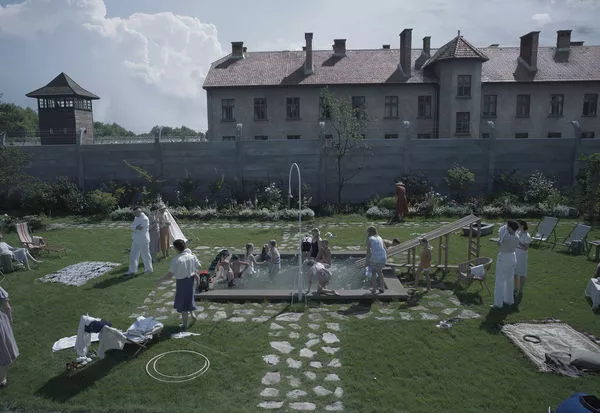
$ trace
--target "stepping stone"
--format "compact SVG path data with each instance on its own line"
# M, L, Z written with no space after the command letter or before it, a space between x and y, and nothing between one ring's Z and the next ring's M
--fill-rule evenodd
M226 315L225 311L216 311L213 317L213 321L219 321L227 318L227 313Z
M316 378L316 374L314 372L310 371L306 371L305 373L304 371L304 376L310 380L315 380Z
M447 300L456 306L461 306L461 302L455 297L451 297Z
M245 322L246 320L245 318L241 317L233 317L227 320L230 322Z
M388 314L388 315L393 313L395 311L392 309L379 309L379 312L383 314Z
M171 298L175 296L175 292L173 291L169 291L162 295L162 297L167 298Z
M269 320L270 318L270 316L258 316L260 317L256 317L252 318L252 321L255 322L265 322Z
M313 321L322 321L323 319L322 315L319 313L312 313L308 315L308 318Z
M209 316L209 314L207 313L199 313L198 315L197 313L197 318L201 320L207 319Z
M355 317L359 319L364 319L368 318L371 314L372 313L369 312L365 313L355 314Z
M233 314L238 315L248 315L246 316L252 315L256 312L255 311L254 309L237 309L233 311Z
M148 304L153 302L155 300L150 299L152 298L147 298L144 300L144 304Z
M313 346L320 343L320 339L316 338L309 340L305 343L305 346L308 348L314 347Z
M301 326L297 324L293 323L288 325L290 326L289 327L295 330L300 330L301 328Z
M292 376L287 376L288 382L291 387L300 387L301 383L300 379L296 377Z
M439 316L435 314L425 313L421 313L421 319L424 320L438 320L439 318Z
M344 409L343 404L341 401L337 401L332 404L326 406L325 409L327 411L343 411Z
M314 339L320 337L316 334L312 333L308 333L307 336L310 339Z
M325 308L321 307L312 307L307 310L311 313L316 313L325 311L329 311Z
M431 307L438 308L442 308L446 307L442 302L436 301L432 301L427 304Z
M267 364L272 365L277 365L279 362L279 356L271 354L272 355L269 355L263 356L263 359Z
M338 323L326 323L327 328L331 330L339 332L340 330L341 332L340 324Z
M295 360L291 358L289 358L286 360L288 367L297 369L301 367L302 363L301 361Z
M294 331L295 332L290 332L289 334L289 338L292 339L296 339L300 338L300 334L299 333Z
M281 379L280 373L278 372L267 372L263 377L261 381L263 385L270 385L279 384Z
M272 330L279 330L284 329L284 327L276 323L271 323L270 328Z
M260 394L260 396L267 397L277 397L279 393L279 390L274 388L265 388Z
M313 390L317 396L326 396L332 394L333 392L321 386L317 386L313 388Z
M428 294L426 297L429 299L433 299L440 298L440 295L436 293L432 293L434 294Z
M310 367L319 369L322 368L322 363L318 361L311 361L310 363Z
M413 319L410 313L404 312L400 312L399 314L402 320L406 320L406 321L410 320L414 320Z
M322 338L325 343L330 344L335 343L339 343L340 340L338 338L335 334L327 332L328 333L323 333Z
M450 315L459 309L455 308L444 308L446 309L442 310L442 313L446 315Z
M156 291L151 291L148 295L149 297L154 296L156 295Z
M293 399L297 399L301 397L303 397L307 395L307 392L302 390L297 389L289 391L286 395L287 397L288 398Z
M320 329L320 325L318 324L314 324L310 323L309 322L308 327L313 330L318 330Z
M348 317L342 314L340 314L336 312L328 312L327 314L331 317L340 320L347 320L348 318Z
M385 321L394 320L394 317L388 316L383 317L377 316L375 318L376 320Z
M467 319L480 318L480 315L477 313L471 310L467 309L463 309L459 314L458 317L463 319Z
M409 310L416 311L426 311L429 309L426 307L422 306L418 305L420 306L410 307Z
M334 358L328 365L328 367L341 367L342 365L338 358Z
M208 246L198 246L193 249L198 250L203 250L210 249L210 247Z
M274 401L265 401L260 403L256 406L266 409L270 410L279 409L283 406L284 402Z
M339 348L334 348L327 346L325 347L321 347L322 350L328 354L335 354L338 350L339 352Z
M331 373L327 375L324 380L327 381L340 381L340 380L337 374L336 374Z
M276 314L280 311L269 309L265 309L263 312L266 314Z
M164 290L168 287L164 285L160 285L162 286L158 286L157 289L160 290Z
M316 406L314 403L304 402L295 402L289 404L289 407L294 410L303 411L310 411L315 410Z
M141 306L137 307L138 310L147 310L149 307L146 305Z
M157 316L159 317L154 317L154 319L160 321L165 320L169 318L168 316Z
M275 349L284 354L289 354L294 348L289 342L285 341L274 341L270 343L271 347Z
M341 398L343 396L344 392L342 388L337 386L334 392L334 396L338 398Z
M277 321L282 321L295 322L299 321L303 314L304 313L285 313L278 315L276 318Z
M196 306L197 310L196 311L200 312L204 311L204 307L202 306Z
M268 335L272 337L278 337L282 335L282 332L280 331L277 331L273 332L269 332Z
M304 348L300 350L300 357L310 358L314 357L314 356L316 353L307 348Z

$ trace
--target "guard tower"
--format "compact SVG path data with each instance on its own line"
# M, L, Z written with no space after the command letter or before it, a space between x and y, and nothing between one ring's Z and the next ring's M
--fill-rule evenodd
M81 144L91 144L93 140L93 123L92 100L100 99L96 95L84 89L63 72L45 86L25 95L32 98L37 98L38 106L39 128L42 145L65 144L76 144L81 128L85 130Z

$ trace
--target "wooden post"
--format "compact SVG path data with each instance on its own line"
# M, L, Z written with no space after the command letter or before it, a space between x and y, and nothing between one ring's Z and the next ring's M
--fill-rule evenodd
M445 251L444 270L444 271L445 276L448 272L448 267L449 247L449 234L446 234L445 237Z

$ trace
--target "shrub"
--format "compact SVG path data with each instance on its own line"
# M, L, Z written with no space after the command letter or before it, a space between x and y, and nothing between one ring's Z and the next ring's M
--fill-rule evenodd
M80 190L76 184L66 177L59 177L57 181L51 185L51 189L55 203L55 211L65 213L76 214L80 214L87 209L86 197Z
M218 213L216 209L212 208L206 208L194 207L188 211L188 218L193 219L203 220L207 220L218 217Z
M507 174L501 174L494 176L493 185L493 194L504 194L509 193L514 195L520 197L524 194L526 187L528 181L517 175L517 170L513 170Z
M406 175L404 175L396 181L402 181L405 185L407 194L407 198L414 202L422 200L428 192L432 191L433 186L430 180L423 172L419 172Z
M368 218L379 219L386 218L390 218L395 214L395 210L391 210L384 208L380 208L376 206L373 206L367 210L366 215Z
M118 208L115 210L111 212L109 216L111 220L116 221L126 221L133 220L134 216L133 210L129 207L125 207L121 208Z
M15 224L17 221L14 217L7 214L3 214L5 215L0 215L0 234L15 231Z
M504 215L513 218L519 218L526 217L531 210L528 210L524 205L508 204L504 206Z
M490 218L499 218L503 216L503 212L504 212L502 207L494 205L486 205L482 208L482 212L483 216Z
M27 222L29 227L31 231L43 230L46 226L46 216L42 214L43 215L27 215L22 217L19 221Z
M55 209L56 203L55 195L50 184L45 182L38 181L27 186L24 192L23 203L25 211L32 212L43 212L51 216L53 210Z
M271 183L258 192L258 200L260 207L269 209L275 211L279 209L283 200L282 191L275 182Z
M459 202L467 199L470 190L475 180L475 175L468 168L455 164L455 166L447 171L447 175L444 179L449 189L452 196Z
M199 180L192 179L189 175L186 178L178 182L176 188L177 193L178 197L177 202L189 208L194 204L195 198L194 194L197 189L199 185Z
M556 196L557 189L554 186L554 181L551 179L545 176L540 172L536 172L529 177L525 193L525 200L528 202L535 203L546 202L550 196Z
M94 190L87 193L86 196L88 211L91 214L108 214L117 207L117 199L110 193L99 190Z
M376 204L379 208L383 208L391 210L395 210L396 208L396 198L395 196L393 197L389 197L381 198Z
M577 209L564 205L558 204L553 207L553 216L555 216L561 218L577 218L579 214Z
M449 206L441 207L444 211L444 216L453 217L462 217L468 215L472 213L472 209L470 205L447 205Z

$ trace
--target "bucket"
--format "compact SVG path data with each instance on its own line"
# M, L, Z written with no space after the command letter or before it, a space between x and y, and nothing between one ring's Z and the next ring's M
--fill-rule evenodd
M596 396L590 395L583 393L578 393L563 401L558 407L555 413L600 413L600 400Z

